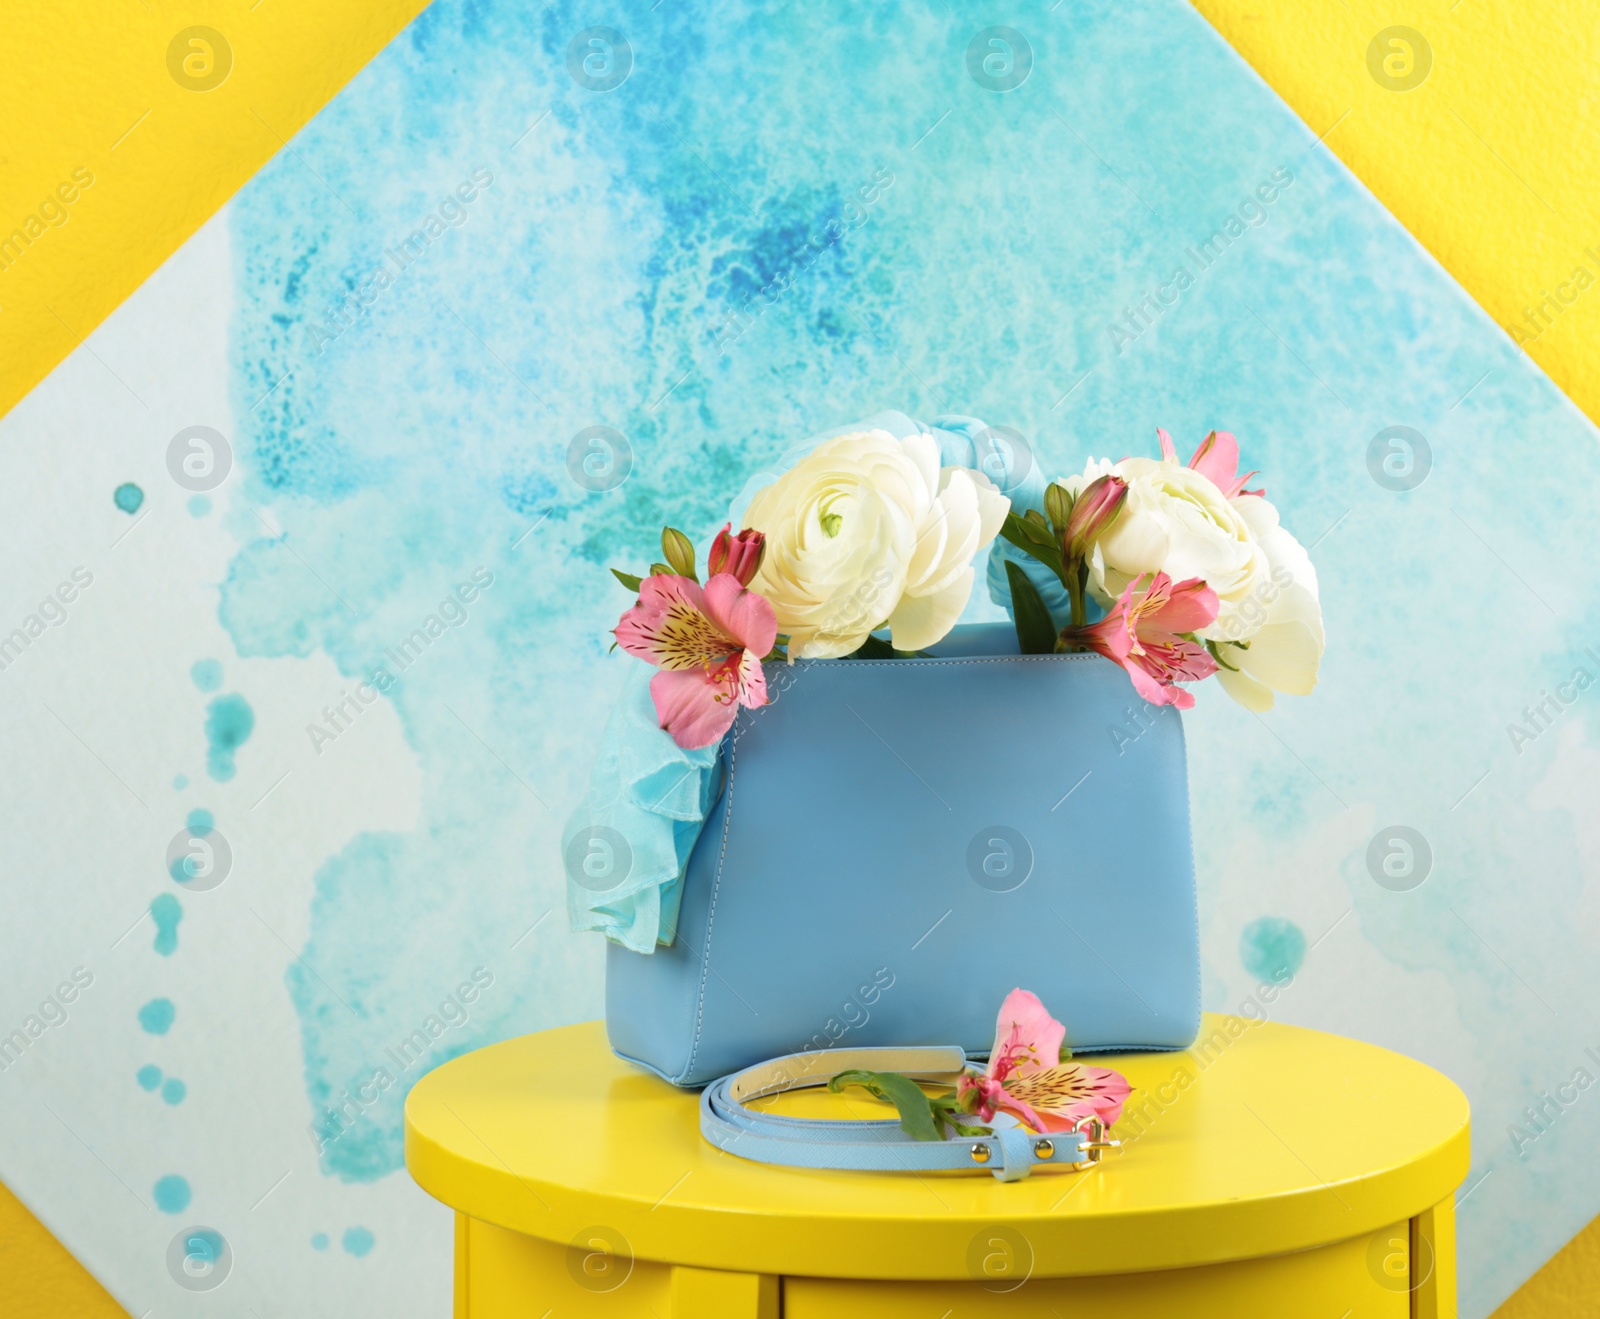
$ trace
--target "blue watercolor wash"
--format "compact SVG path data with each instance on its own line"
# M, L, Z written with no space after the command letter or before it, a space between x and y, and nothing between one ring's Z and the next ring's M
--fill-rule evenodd
M156 935L153 945L154 951L164 957L170 957L178 948L178 937L177 928L183 917L181 902L171 893L164 893L151 900L150 913L156 925Z
M212 502L208 496L201 494L196 494L189 499L187 506L189 513L196 518L201 518L209 514L213 507Z
M187 1209L192 1198L191 1187L184 1177L174 1174L169 1174L159 1179L154 1185L153 1192L157 1207L163 1212L170 1214L180 1213Z
M181 791L187 787L189 781L186 775L181 774L174 776L173 783L174 790Z
M235 693L215 698L208 704L205 731L208 742L207 771L214 780L225 783L236 775L235 752L250 736L254 727L254 713L245 698Z
M520 538L553 497L565 526L528 535L492 594L495 628L455 630L391 697L425 784L414 830L360 834L317 866L305 957L288 969L311 1110L331 1107L378 1037L403 1038L414 1013L526 897L526 856L550 854L550 825L530 825L518 785L441 714L440 699L485 711L507 763L564 765L566 788L580 778L618 676L599 641L623 604L579 584L588 563L640 562L668 519L699 539L716 530L741 480L797 437L895 405L931 420L901 361L929 364L951 409L1023 429L1050 474L1079 471L1087 456L1153 455L1153 427L1166 424L1184 453L1214 424L1236 432L1291 530L1306 544L1357 503L1366 521L1315 546L1334 635L1318 697L1281 704L1330 764L1362 765L1366 791L1420 816L1461 795L1460 766L1480 758L1482 730L1416 698L1413 676L1368 638L1407 634L1437 647L1477 625L1481 594L1451 590L1438 547L1461 532L1449 505L1510 547L1566 563L1596 560L1600 529L1580 501L1600 480L1595 431L1190 8L1174 0L1062 7L1063 23L1030 29L1037 68L1019 92L996 97L971 86L938 7L898 11L894 43L860 40L847 5L662 7L649 70L612 97L576 95L561 60L580 18L570 5L535 23L507 0L440 0L303 130L295 146L375 215L413 216L458 144L513 111L550 105L561 134L533 133L472 210L495 221L448 233L322 354L307 333L380 258L384 236L329 209L324 184L284 156L263 167L230 208L235 309L227 344L243 492L285 528L286 542L249 530L222 583L218 617L241 657L328 657L343 675L368 675L440 595L442 576ZM1484 1068L1535 1077L1566 1065L1567 1041L1526 1029L1524 1004L1481 975L1467 929L1398 910L1362 881L1357 920L1379 957L1453 982ZM1208 761L1193 783L1202 914L1219 911L1242 822L1286 852L1317 838L1316 785L1272 744ZM1593 965L1570 927L1532 926L1496 873L1514 866L1577 877L1572 828L1526 806L1515 778L1496 775L1459 833L1463 899L1564 967ZM1595 1210L1583 1160L1462 1220L1463 1300L1504 1297ZM529 957L450 1048L594 1014L600 990L559 957ZM1598 592L1577 574L1563 620L1503 637L1508 662L1452 673L1456 704L1520 708L1528 673L1562 672ZM1111 327L1276 167L1288 178L1269 214L1135 341L1115 342ZM1376 491L1360 455L1380 426L1431 418L1449 430L1426 494L1437 511ZM403 1167L403 1084L322 1155L327 1174L368 1182ZM620 427L638 459L625 498L576 493L559 442L591 419ZM857 228L800 263L790 246L866 182L882 159L900 176ZM574 389L617 410L577 418L537 453L524 437L548 431L540 396ZM1190 726L1213 747L1249 723L1211 683ZM525 663L529 642L550 637L591 663L582 678ZM1494 439L1514 429L1529 498L1503 494ZM927 78L971 98L924 142ZM1338 694L1353 691L1390 712L1402 731L1374 740ZM472 462L417 417L473 417ZM564 278L570 253L545 235L587 232L593 279ZM1240 927L1217 917L1204 930L1209 952L1231 967ZM471 334L438 333L439 298L470 309ZM1248 956L1270 976L1297 959L1255 941ZM425 922L430 936L405 958L373 956ZM1006 207L985 191L1004 159L1033 163L1009 174ZM1166 94L1126 98L1129 61ZM1505 1180L1536 1173L1484 1145ZM465 865L480 881L454 892L437 878ZM882 90L844 104L828 92L840 83ZM352 609L307 576L306 561L352 599ZM720 88L759 88L727 116ZM688 140L716 174L683 165Z
M141 1027L148 1033L156 1035L164 1035L171 1029L175 1016L175 1008L170 998L158 997L150 1001L140 1008L137 1015Z
M210 833L214 826L215 820L212 812L204 808L196 808L189 813L186 823L190 833L197 837L204 837Z
M1248 924L1240 935L1240 958L1246 970L1260 982L1277 983L1288 979L1301 968L1307 949L1305 935L1294 922L1283 918L1263 917Z
M358 1258L364 1257L373 1249L375 1238L373 1233L365 1227L357 1226L348 1229L343 1233L341 1244L347 1253Z
M136 1075L136 1079L141 1088L148 1092L152 1092L160 1085L163 1074L160 1068L152 1064L147 1064L139 1069Z
M325 1251L328 1247L330 1243L330 1239L327 1233L319 1231L313 1234L310 1239L310 1243L313 1249L319 1251Z
M203 692L214 692L220 687L223 677L223 669L221 663L214 659L201 659L192 665L190 675L196 687Z
M162 1086L161 1095L164 1101L169 1105L175 1106L181 1103L186 1096L187 1092L186 1084L178 1078L168 1078Z
M140 508L144 500L144 492L136 483L128 482L120 485L115 489L113 498L116 505L120 510L131 515Z

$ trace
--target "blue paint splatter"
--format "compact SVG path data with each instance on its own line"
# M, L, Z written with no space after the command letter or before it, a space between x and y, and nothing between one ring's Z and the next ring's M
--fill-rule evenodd
M246 699L236 693L215 698L208 704L205 733L208 740L207 771L214 780L225 783L236 775L235 750L251 736L254 725L254 714Z
M152 947L161 956L170 957L178 947L177 927L183 917L181 904L174 895L163 893L154 898L150 905L150 912L158 930Z
M328 1247L330 1243L330 1239L327 1233L318 1231L311 1236L310 1241L312 1248L318 1251L325 1251Z
M172 879L181 884L187 884L205 869L209 862L205 854L199 854L191 847L169 861L168 872ZM204 808L195 808L189 814L186 821L186 827L191 839L204 839L214 830L215 822L212 812Z
M136 1075L136 1079L141 1088L148 1092L152 1092L160 1085L163 1073L160 1068L152 1064L147 1064L139 1069Z
M196 518L205 517L212 509L212 502L209 497L202 494L196 494L190 498L187 505L189 513Z
M210 1228L199 1227L189 1229L184 1235L184 1270L205 1273L222 1258L228 1247L220 1233Z
M171 1029L175 1016L175 1008L171 1000L164 997L158 997L145 1004L138 1012L138 1019L141 1026L148 1034L164 1035Z
M347 1229L343 1234L341 1244L347 1253L358 1258L364 1257L372 1250L375 1243L375 1236L368 1228L358 1226Z
M144 493L138 485L131 482L120 484L114 491L114 502L120 510L131 515L141 507L144 499Z
M196 687L203 692L214 692L220 687L223 676L222 664L214 659L201 659L192 665L190 675Z
M182 1080L175 1078L168 1078L162 1087L161 1094L164 1101L169 1105L178 1105L186 1098L187 1089L185 1084Z
M180 774L174 777L173 786L175 790L181 791L188 786L188 779L186 775Z
M184 1177L172 1173L159 1179L154 1185L153 1192L157 1207L163 1212L170 1214L180 1213L189 1207L192 1197L190 1185Z
M1241 933L1240 956L1245 969L1263 983L1275 983L1286 980L1301 968L1307 949L1305 935L1295 923L1284 918L1264 917L1248 924Z

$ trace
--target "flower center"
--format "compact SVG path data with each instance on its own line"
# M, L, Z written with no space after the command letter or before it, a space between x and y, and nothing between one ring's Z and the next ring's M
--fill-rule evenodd
M733 704L738 698L741 676L741 654L735 653L720 661L708 662L703 670L706 681L712 688L712 700L718 704Z
M658 662L664 669L677 670L700 668L710 670L741 654L743 649L723 634L702 612L682 602L676 602L669 609L659 628L658 639Z

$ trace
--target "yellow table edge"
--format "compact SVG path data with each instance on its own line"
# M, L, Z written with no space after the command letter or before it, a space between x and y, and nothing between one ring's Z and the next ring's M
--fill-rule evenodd
M566 1245L584 1227L603 1222L624 1231L637 1258L746 1273L816 1275L818 1259L826 1259L828 1276L869 1279L964 1279L963 1259L973 1232L989 1218L951 1213L879 1214L818 1213L780 1205L764 1212L676 1204L641 1187L636 1197L600 1194L543 1180L532 1171L511 1169L446 1099L441 1113L432 1100L461 1058L432 1072L412 1089L405 1108L406 1167L422 1189L463 1214L513 1231ZM1289 1253L1346 1240L1425 1213L1450 1199L1470 1168L1470 1130L1466 1097L1448 1079L1432 1072L1454 1092L1460 1112L1445 1117L1449 1133L1400 1165L1300 1192L1150 1212L1104 1212L1091 1217L1029 1220L1039 1276L1067 1277L1179 1268ZM480 1157L466 1157L423 1129L433 1123L469 1132ZM604 1028L592 1022L540 1034L565 1037L575 1051ZM1234 1018L1207 1013L1202 1033L1224 1028ZM1305 1028L1257 1023L1248 1029L1299 1033ZM1187 1051L1154 1056L1178 1061L1195 1055ZM1083 1176L1115 1175L1114 1164Z

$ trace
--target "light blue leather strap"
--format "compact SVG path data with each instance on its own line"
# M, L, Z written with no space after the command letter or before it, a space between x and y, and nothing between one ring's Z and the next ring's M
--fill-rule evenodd
M856 1069L900 1072L924 1080L954 1084L965 1066L965 1056L958 1047L836 1049L788 1056L722 1078L708 1085L701 1095L701 1130L705 1138L720 1149L746 1159L797 1168L876 1171L988 1170L1002 1182L1023 1179L1039 1164L1074 1165L1090 1162L1086 1133L1064 1132L1038 1136L1020 1127L997 1124L988 1136L922 1142L907 1135L896 1120L833 1120L794 1118L764 1113L746 1107L747 1100L800 1088L822 1085L839 1072Z

